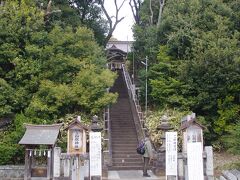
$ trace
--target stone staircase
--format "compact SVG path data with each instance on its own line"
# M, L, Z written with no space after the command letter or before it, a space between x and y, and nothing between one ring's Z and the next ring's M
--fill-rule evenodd
M141 170L143 167L143 161L141 155L136 153L136 148L138 144L137 135L130 104L126 85L123 78L122 71L118 69L118 77L110 91L113 92L117 92L119 95L119 97L116 104L112 105L110 109L111 132L112 142L112 161L113 163L109 170Z

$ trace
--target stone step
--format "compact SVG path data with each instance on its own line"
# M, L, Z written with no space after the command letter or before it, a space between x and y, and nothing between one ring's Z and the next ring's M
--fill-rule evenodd
M119 127L118 129L116 128L112 128L111 131L112 133L116 133L117 134L118 132L119 135L124 134L129 134L134 133L132 134L137 134L135 130L133 129L127 129L129 130L124 129L123 131L119 131Z
M137 148L137 144L133 143L127 143L121 142L123 143L114 142L113 145L115 147L134 147L136 149Z
M138 143L137 138L135 137L123 137L115 136L113 137L112 138L112 142L118 142L125 143L123 142L130 143Z
M116 129L112 129L111 133L112 131L112 134L116 133L117 134L132 134L130 135L134 134L135 136L136 132L134 129L129 130L131 129L127 130L120 131Z
M127 144L122 145L124 142L115 142L113 145L113 149L115 149L115 146L118 145L119 146L120 145L123 147L128 147L128 145L132 145L129 147L134 147L135 151L136 150L137 144L136 144L132 142L130 142Z
M131 153L133 154L113 154L113 158L137 158L142 157L142 156L136 153Z
M137 141L135 140L112 140L113 143L114 141L113 146L117 144L125 144L125 146L128 146L128 144L135 144L137 147Z
M115 158L116 153L117 154L127 155L124 157L128 157L128 154L130 156L136 154L137 154L136 150L116 150L112 151L112 153Z
M132 129L135 125L134 122L111 122L111 126L114 127L118 126L119 128L119 126L129 128L127 127L131 128L132 126Z
M126 129L113 128L112 127L111 132L122 133L127 133L132 132L136 133L136 132L135 128L131 127L129 127Z
M111 122L111 127L114 128L118 129L120 127L119 131L120 130L125 130L125 128L128 129L135 129L135 123L133 122L128 123L130 122Z
M143 168L143 162L139 161L141 162L127 162L123 161L125 162L114 163L114 161L112 166L131 166L129 167L138 166L142 166Z
M118 143L114 142L116 143L113 143L114 147L118 148L119 147L128 147L137 148L137 144L133 143L121 143L123 144Z
M138 158L134 157L136 158L113 158L113 163L129 162L143 162L143 161L142 157L136 157Z
M108 168L110 170L142 170L143 168L143 166L113 166Z
M142 169L142 159L141 155L137 154L136 149L138 142L137 135L134 122L130 104L128 97L128 94L126 86L122 76L121 72L118 72L119 76L110 91L119 93L119 97L116 104L111 105L110 109L111 131L112 143L112 147L113 167L121 170L127 169L125 170L138 169Z
M127 143L138 143L137 138L135 137L112 137L112 142L117 142L122 143L126 142Z
M137 146L138 143L136 139L131 139L127 137L121 137L123 138L116 139L112 138L112 142L116 142L112 145L119 144L124 144L125 143L124 147L125 145L127 148L128 144L133 144Z
M117 133L112 133L112 138L125 138L123 137L128 138L132 138L137 139L137 135L134 133L125 133L121 134Z
M123 147L117 148L115 147L111 150L115 151L119 151L118 152L122 151L125 152L125 151L129 152L133 152L137 153L136 150L136 148L133 148L129 147L131 148L127 147Z
M112 142L117 142L122 143L127 142L125 143L137 144L138 143L136 135L135 134L135 138L132 137L134 136L112 136Z
M119 117L121 115L117 114L119 115L116 114L115 116L117 117L110 116L111 123L112 122L119 121L120 122L125 121L126 122L130 120L130 122L132 121L131 117L132 119L131 115L127 114L125 116Z
M122 129L126 131L132 131L132 130L134 126L132 125L123 125L125 126L121 125L111 125L112 131L117 130L121 130Z

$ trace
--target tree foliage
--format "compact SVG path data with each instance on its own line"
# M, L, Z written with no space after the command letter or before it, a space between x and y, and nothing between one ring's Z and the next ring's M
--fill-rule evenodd
M150 62L148 75L149 85L149 103L154 107L159 107L163 108L165 105L183 110L190 110L204 117L209 131L206 135L207 139L207 143L214 142L222 144L224 140L220 137L230 133L229 129L233 128L240 121L239 116L239 105L240 101L239 96L240 92L239 85L240 79L239 42L240 38L239 23L239 2L234 0L232 1L223 1L215 0L211 1L199 0L181 0L177 3L173 0L167 0L164 6L160 26L150 23L151 12L149 8L149 1L144 1L140 13L141 22L134 27L134 34L136 41L134 45L138 62L147 54ZM159 9L152 8L153 12L153 22L157 23ZM146 24L151 26L145 29ZM151 2L156 4L156 1Z
M95 39L94 32L82 24L60 23L56 20L51 20L51 27L46 22L46 15L42 8L35 5L36 2L27 0L17 1L10 0L5 2L4 6L0 6L0 85L1 94L0 97L0 118L15 114L16 118L5 132L0 133L1 138L0 145L1 153L0 164L13 163L18 163L23 159L14 159L23 152L21 147L17 144L23 134L24 130L23 123L29 123L42 124L55 123L57 119L64 117L68 114L80 114L89 117L95 114L99 115L104 107L116 101L117 94L107 93L107 88L112 86L117 74L115 74L105 68L106 60L103 49L98 45Z

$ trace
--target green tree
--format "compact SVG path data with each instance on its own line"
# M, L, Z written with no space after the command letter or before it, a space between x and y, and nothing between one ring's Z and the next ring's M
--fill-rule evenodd
M178 67L180 62L179 61L175 61L167 54L168 50L166 46L161 46L158 54L157 59L158 62L151 66L149 74L150 85L151 89L150 97L151 97L154 103L163 108L163 107L168 106L174 108L188 109L190 104L189 99L185 98L187 94L190 90L191 88L183 82L182 81L178 79L179 70Z
M13 109L14 94L14 90L13 89L5 80L0 78L0 92L1 90L0 99L0 117L3 117L11 114Z
M23 157L22 147L17 144L24 132L23 123L45 124L52 123L68 114L80 113L88 117L94 114L100 114L103 108L109 104L115 102L117 95L107 92L107 88L111 87L117 75L105 68L106 60L103 49L99 46L95 40L93 32L84 26L80 25L75 27L52 24L50 29L46 28L46 22L44 11L37 7L34 2L25 0L19 1L9 1L5 2L4 6L0 6L0 25L1 29L0 36L0 65L1 69L0 74L0 87L1 91L0 100L0 117L6 116L10 114L15 114L16 116L9 127L5 131L0 133L1 140L0 145L1 153L0 164L17 163L23 160L17 156Z
M209 131L207 138L208 142L213 142L219 140L221 135L228 134L228 128L234 126L240 117L234 115L237 111L239 104L239 84L240 80L239 41L239 21L237 20L239 16L238 1L221 1L215 0L211 1L199 0L181 0L177 3L173 0L168 0L165 5L160 25L157 29L152 26L155 32L148 36L144 35L148 32L148 28L144 29L144 25L151 25L148 18L152 15L149 9L149 4L144 2L140 13L143 26L135 26L134 34L136 41L134 44L134 49L140 56L136 58L143 59L144 55L150 55L149 77L150 85L150 90L149 98L153 107L164 107L164 105L185 109L189 109L195 112L199 115L205 116L206 125ZM229 108L222 105L228 101ZM157 9L152 8L154 14L158 13ZM153 16L153 22L156 22L157 17ZM167 51L164 50L163 46L167 46Z

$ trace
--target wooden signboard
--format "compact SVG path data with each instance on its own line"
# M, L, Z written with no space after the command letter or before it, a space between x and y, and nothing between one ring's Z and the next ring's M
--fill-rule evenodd
M70 154L82 154L86 153L86 131L88 130L87 127L86 127L79 122L80 121L74 120L76 121L72 122L68 128L68 145L67 152Z

